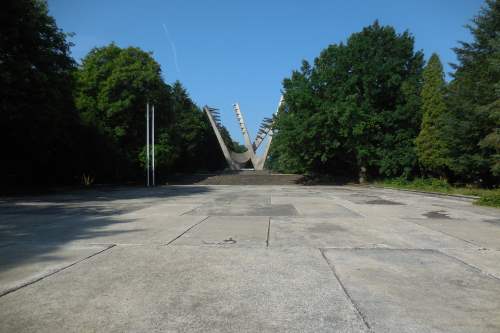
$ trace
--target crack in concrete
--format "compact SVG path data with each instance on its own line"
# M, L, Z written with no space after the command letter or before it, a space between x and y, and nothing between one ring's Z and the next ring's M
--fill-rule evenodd
M361 311L358 304L354 301L344 285L341 281L340 278L337 273L334 266L327 257L324 252L321 248L317 250L319 250L323 258L326 262L340 286L347 299L348 299L355 311L355 312L361 320L369 332L373 332L371 327L365 315Z
M268 248L269 247L270 233L271 217L269 217L268 224L267 234L266 243L266 248Z
M187 229L176 237L167 243L165 244L161 244L161 246L168 246L174 242L188 232L192 229L206 220L211 216L206 216L206 217L202 219L198 222L194 224Z
M66 266L60 268L56 270L45 275L39 277L35 279L14 287L6 290L1 293L0 292L0 297L2 297L6 295L33 284L56 274L60 272L78 264L89 259L102 253L116 246L117 245L113 244L101 250L70 264Z
M500 281L500 278L494 275L484 271L481 269L471 264L467 263L467 262L456 257L447 253L443 252L438 250L438 252L466 266L472 269L478 273L494 279Z
M475 243L450 234L443 231L432 228L429 226L415 222L410 219L407 219L406 221L427 229L432 231L440 233L452 238L462 241L474 246L475 247L483 247L480 245Z
M237 241L233 239L232 238L232 237L227 238L229 239L224 239L223 241L219 242L214 242L204 241L203 239L202 243L206 245L232 245L237 243Z

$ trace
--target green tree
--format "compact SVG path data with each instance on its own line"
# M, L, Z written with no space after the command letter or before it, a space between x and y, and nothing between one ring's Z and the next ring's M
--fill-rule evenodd
M442 177L446 177L450 166L449 150L443 128L444 124L448 119L446 117L447 109L445 101L445 84L443 67L438 55L434 53L430 58L423 72L423 86L421 94L422 100L422 123L420 132L416 140L416 144L418 157L420 163L426 172L435 175Z
M72 182L76 166L74 154L78 130L78 117L75 111L72 96L73 81L72 76L75 66L69 50L71 44L67 41L66 36L57 26L53 18L49 16L46 2L39 0L8 0L3 2L0 18L0 147L3 156L0 168L2 182L12 185L44 185L52 183Z
M104 164L113 166L114 174L110 175L108 169L103 176L118 180L142 178L146 162L145 131L145 108L147 102L155 106L155 168L157 172L157 179L161 181L173 172L192 172L200 170L217 170L225 166L223 157L206 115L194 103L181 83L177 81L170 87L163 80L159 64L152 58L151 54L134 47L121 49L113 43L105 47L93 49L84 59L77 76L76 104L86 125L97 130L108 146ZM98 174L102 170L95 166Z
M293 72L291 78L284 80L285 109L280 114L277 124L277 132L272 151L273 164L299 172L356 173L366 173L372 177L410 175L416 166L415 140L420 122L420 86L423 57L422 53L413 51L414 39L407 31L399 35L391 26L381 26L376 22L361 31L350 36L346 44L332 45L323 50L312 66L305 61L300 71Z
M180 172L211 171L222 169L226 167L226 163L218 144L217 140L206 115L190 98L186 90L178 80L172 85L171 94L171 107L174 120L172 124L172 133L174 133L176 147L178 147L179 157L175 166L175 170ZM227 136L228 142L231 140L228 132L224 128L222 134Z
M487 114L492 128L488 134L481 140L479 144L481 148L487 150L489 153L487 157L491 173L495 176L500 176L500 81L493 85L496 98L490 103L480 107L480 112ZM496 37L491 43L495 47L496 51L490 59L490 69L500 75L500 37Z
M117 180L141 176L143 172L141 167L140 156L145 144L145 109L148 102L156 108L155 117L157 132L160 138L158 145L163 146L172 144L172 140L163 131L168 128L172 118L170 110L170 95L169 88L164 82L161 76L160 65L152 58L151 54L134 47L120 48L113 43L108 46L94 49L83 59L81 67L76 76L77 85L75 95L76 104L85 125L95 128L108 140L115 153L110 158L115 170L114 176ZM158 151L167 153L173 151L173 147L158 147ZM164 161L165 157L158 160L168 166L173 163Z
M454 65L455 71L450 87L448 103L450 111L450 117L446 134L449 139L450 154L452 159L451 168L456 179L463 181L477 181L485 183L498 183L498 178L493 177L498 174L498 159L499 105L498 101L500 96L498 89L500 78L499 56L500 52L500 1L494 0L487 0L486 4L468 27L472 34L473 39L471 43L461 42L460 47L455 48L459 63Z

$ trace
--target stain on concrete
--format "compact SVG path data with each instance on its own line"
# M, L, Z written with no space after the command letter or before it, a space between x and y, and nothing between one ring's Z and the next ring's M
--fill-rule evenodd
M324 223L319 223L307 228L309 229L306 230L313 233L317 233L321 234L325 233L342 232L346 231L346 228L334 224Z
M488 223L500 226L500 219L484 219L481 221Z
M423 214L423 216L424 216L430 219L451 219L447 213L445 212L447 211L440 210L438 211L431 211Z
M229 245L236 244L237 242L236 240L231 237L227 238L229 239L225 239L221 241L202 241L203 244L208 245Z
M206 205L192 210L185 215L198 215L221 216L294 216L299 214L292 204L261 205L251 204L247 205Z
M378 205L404 205L404 204L399 202L382 199L376 199L374 200L366 201L365 204Z
M344 198L351 202L358 204L382 205L406 205L404 204L399 202L387 200L382 198L378 196L363 194L350 194L348 197L344 196Z

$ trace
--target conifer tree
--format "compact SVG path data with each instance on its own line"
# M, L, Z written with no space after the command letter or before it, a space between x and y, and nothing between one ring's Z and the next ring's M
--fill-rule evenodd
M438 55L434 53L430 58L423 72L423 86L421 94L422 102L422 121L421 130L416 140L417 155L420 163L423 168L425 173L442 177L446 177L449 164L449 151L447 147L447 143L443 135L443 124L446 114L446 106L444 96L445 83L444 76L443 67Z
M450 83L448 103L450 112L449 127L446 135L449 141L449 145L453 162L450 167L458 180L494 184L499 182L498 176L500 172L498 162L500 147L498 136L500 124L499 117L499 96L500 68L499 64L500 54L500 0L486 0L486 4L468 27L472 34L473 40L469 43L461 42L461 46L454 49L460 62L455 67L454 80Z

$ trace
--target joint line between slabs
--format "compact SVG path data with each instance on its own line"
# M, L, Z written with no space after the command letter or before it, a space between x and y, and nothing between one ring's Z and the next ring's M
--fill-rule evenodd
M10 289L0 294L0 298L6 295L28 286L36 283L42 280L52 276L60 272L69 268L100 254L116 246L116 244L113 244L99 251L79 260L66 266L60 268L48 274L31 281L29 281L19 286Z
M403 220L419 226L426 229L431 230L431 231L443 234L451 238L458 239L456 240L462 241L471 245L472 245L477 248L481 246L465 239L455 236L443 231L432 228L429 226L422 224L416 222L409 219L407 219Z
M165 244L161 244L164 246L168 246L174 242L188 232L192 229L206 220L211 216L207 216L198 222L194 224L187 229L176 237L167 243Z
M481 269L471 264L467 263L467 262L447 253L437 250L437 251L445 256L450 258L476 271L476 273L487 276L487 277L492 278L498 281L500 281L500 278Z
M342 290L353 307L356 313L362 321L365 326L368 330L370 332L372 332L371 326L369 324L367 320L365 315L363 314L359 308L358 304L354 301L344 285L341 281L334 267L334 266L326 256L323 250L324 249L319 249L320 252L323 258L332 272L335 278L339 284Z
M266 248L268 248L269 247L270 233L271 217L269 217L268 224L267 234L266 243Z

